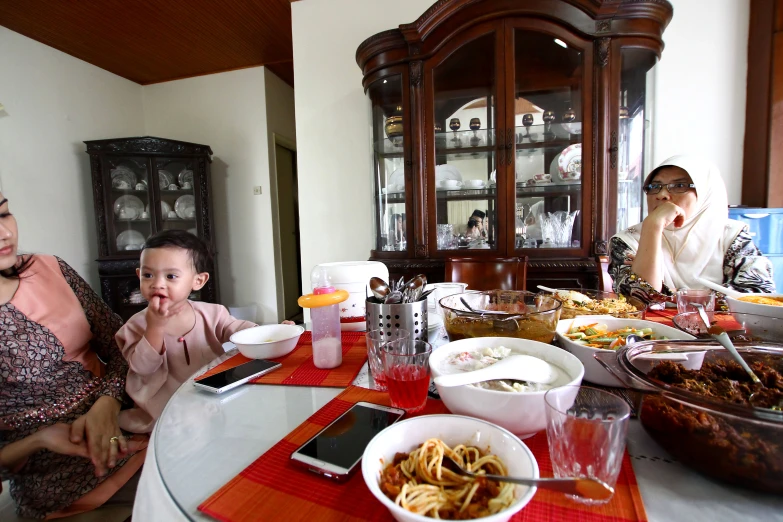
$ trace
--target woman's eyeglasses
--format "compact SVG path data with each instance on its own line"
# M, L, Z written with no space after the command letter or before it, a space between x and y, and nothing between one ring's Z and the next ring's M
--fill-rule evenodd
M644 192L648 194L659 194L664 186L669 193L683 193L687 192L691 189L695 188L695 184L689 183L678 182L676 183L663 184L659 183L650 183L644 186L643 187Z

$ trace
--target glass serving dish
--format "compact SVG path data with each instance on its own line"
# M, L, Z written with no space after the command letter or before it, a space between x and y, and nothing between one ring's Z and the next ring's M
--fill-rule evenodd
M561 314L561 319L569 319L584 315L609 315L622 318L645 319L647 307L642 301L634 297L622 296L612 292L603 292L597 291L565 288L558 290L579 292L592 299L595 303L584 303L581 307L578 301L561 299L558 295L545 292L539 294L550 296L563 302ZM617 300L625 300L622 310L617 310ZM624 305L630 305L633 309L629 307Z
M492 291L459 293L442 298L439 302L443 310L444 323L450 341L476 337L513 337L533 340L550 344L554 339L557 322L560 318L561 303L550 295L536 294L527 291L493 290ZM485 314L470 311L462 301L463 298L473 310L484 310L492 312L504 312L501 314Z
M724 329L733 341L762 341L783 343L783 319L761 315L740 313L736 312L728 314L708 313L711 323L719 326ZM676 327L698 338L711 339L706 327L697 312L686 312L673 316L673 322Z
M783 494L783 412L775 409L783 395L773 399L771 407L761 407L753 397L753 405L746 400L759 389L716 341L662 341L642 342L623 348L617 353L601 353L595 356L606 368L628 386L644 392L639 413L640 420L650 436L678 460L700 472L720 480L756 490ZM783 343L735 342L738 351L769 388L780 387L782 381L771 372L783 373ZM726 376L716 380L714 368L728 364L731 371L726 371ZM651 353L672 353L670 360L661 359L661 354L650 358ZM687 383L699 393L676 386L676 382ZM655 371L656 379L649 375L654 368L662 364L668 365Z

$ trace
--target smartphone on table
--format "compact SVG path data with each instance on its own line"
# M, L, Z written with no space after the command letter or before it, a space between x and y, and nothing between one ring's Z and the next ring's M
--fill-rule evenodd
M239 386L255 378L275 370L281 367L281 363L262 359L255 359L242 364L233 368L202 378L198 378L194 380L194 386L204 390L219 394Z
M346 480L358 467L365 449L372 438L382 430L398 421L404 414L404 410L365 402L359 402L326 427L290 455L292 463L338 481Z

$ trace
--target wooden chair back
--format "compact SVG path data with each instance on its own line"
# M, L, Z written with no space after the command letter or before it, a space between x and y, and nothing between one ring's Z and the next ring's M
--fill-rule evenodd
M468 290L519 290L525 288L527 265L527 257L521 258L499 258L493 259L471 258L455 258L447 259L445 270L445 281L450 282L459 282L468 283Z

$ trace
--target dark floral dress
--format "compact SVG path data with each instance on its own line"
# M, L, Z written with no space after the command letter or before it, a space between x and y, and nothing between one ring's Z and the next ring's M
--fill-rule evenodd
M771 263L754 244L746 225L740 232L725 252L723 266L723 284L740 292L751 293L774 293L775 289ZM620 238L614 237L610 240L611 258L609 269L615 291L624 295L633 296L647 303L654 302L675 301L674 291L663 284L660 292L656 291L650 284L632 271L630 257L636 252Z
M64 361L65 350L59 339L46 327L31 320L10 302L0 306L0 437L0 447L21 439L44 427L60 422L71 423L89 410L98 398L106 395L126 402L125 382L128 366L118 350L114 337L123 322L69 265L57 258L62 275L78 299L89 324L92 335L90 346L105 364L104 377L97 377L77 361ZM94 467L88 459L62 455L43 450L31 456L21 468L14 471L0 467L0 480L11 480L10 492L17 505L17 511L21 516L41 518L65 508L92 490L110 475L100 478L95 476ZM108 473L113 473L125 463L126 459Z

